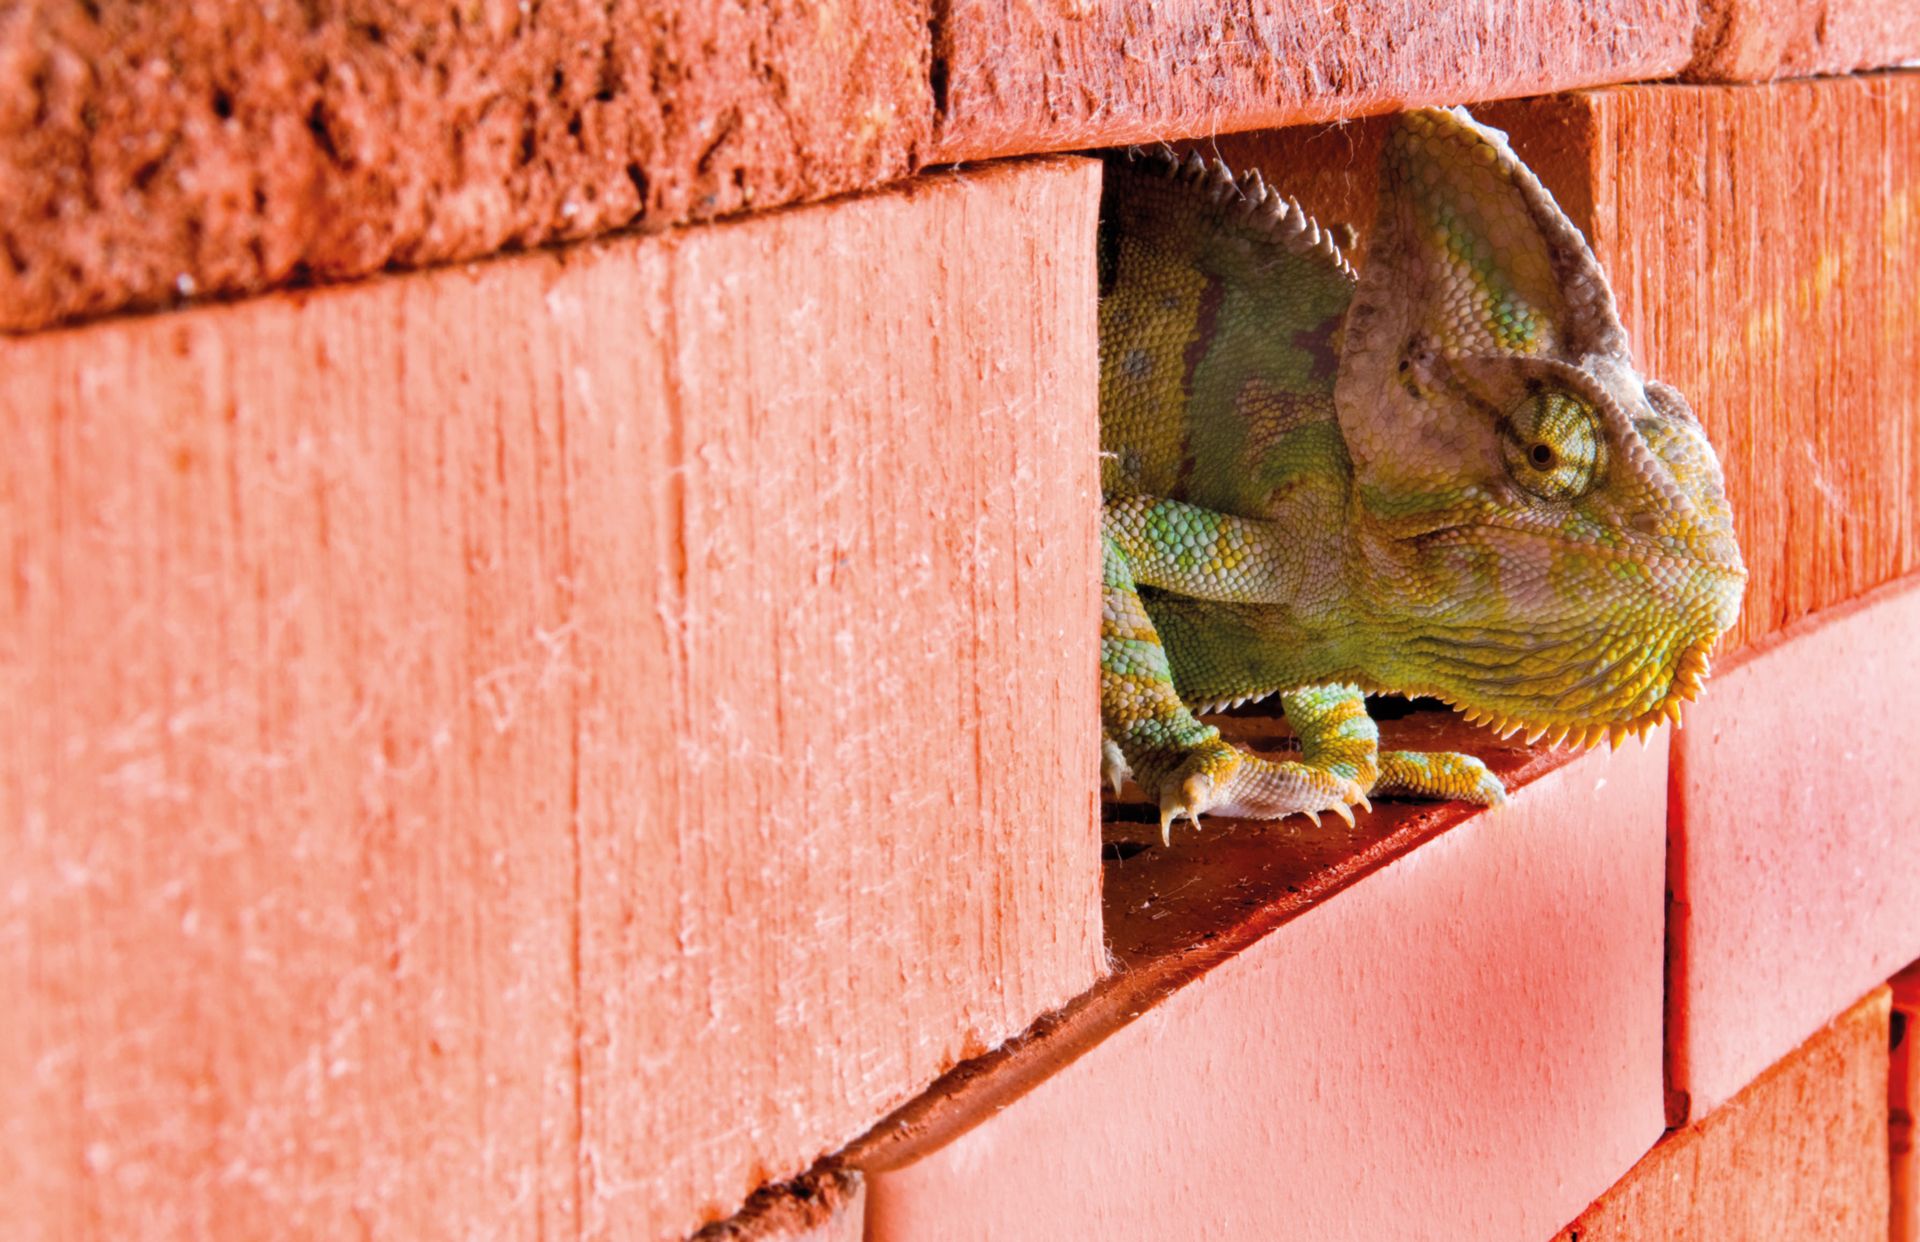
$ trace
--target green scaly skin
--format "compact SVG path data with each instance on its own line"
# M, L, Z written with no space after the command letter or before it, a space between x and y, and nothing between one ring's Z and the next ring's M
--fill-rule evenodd
M1705 677L1711 646L1735 619L1746 579L1716 457L1683 397L1637 374L1604 277L1581 236L1500 136L1459 110L1405 114L1388 140L1366 274L1357 279L1328 235L1253 173L1236 181L1221 164L1111 163L1102 221L1101 410L1104 457L1102 695L1106 777L1116 785L1129 771L1159 802L1164 837L1178 816L1350 813L1374 792L1498 803L1503 788L1476 758L1453 753L1380 752L1365 693L1432 695L1503 731L1592 745L1674 719ZM1232 748L1194 714L1277 693L1303 745L1299 761L1274 762Z

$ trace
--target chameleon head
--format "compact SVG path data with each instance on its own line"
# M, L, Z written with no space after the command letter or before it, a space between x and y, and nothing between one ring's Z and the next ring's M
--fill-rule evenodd
M1369 675L1383 688L1435 695L1499 728L1593 743L1678 716L1680 700L1697 695L1713 645L1736 617L1746 577L1717 458L1681 394L1637 374L1604 277L1583 238L1499 135L1457 111L1422 111L1400 118L1384 155L1379 219L1346 328L1335 403L1354 469L1350 586L1369 608L1363 627Z

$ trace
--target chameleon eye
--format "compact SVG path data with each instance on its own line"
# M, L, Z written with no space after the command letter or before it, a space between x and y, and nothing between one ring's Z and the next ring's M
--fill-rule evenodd
M1604 440L1593 408L1566 391L1543 389L1530 393L1508 412L1500 427L1501 450L1507 471L1516 484L1533 495L1548 500L1568 500L1584 494L1593 487L1604 461Z

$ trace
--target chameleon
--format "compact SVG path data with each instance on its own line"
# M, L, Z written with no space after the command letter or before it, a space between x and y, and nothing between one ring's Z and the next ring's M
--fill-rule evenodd
M1477 757L1380 749L1367 693L1433 697L1502 735L1578 747L1641 736L1699 694L1716 640L1736 619L1747 579L1717 456L1683 395L1637 370L1606 279L1586 240L1500 134L1458 109L1422 109L1395 117L1382 151L1377 213L1358 275L1338 231L1322 227L1254 170L1238 176L1221 161L1134 152L1109 158L1102 198L1099 259L1102 777L1117 790L1130 775L1158 805L1163 844L1182 815L1343 817L1378 795L1501 803L1506 791ZM1200 715L1276 694L1299 743L1298 759L1271 759L1231 746Z

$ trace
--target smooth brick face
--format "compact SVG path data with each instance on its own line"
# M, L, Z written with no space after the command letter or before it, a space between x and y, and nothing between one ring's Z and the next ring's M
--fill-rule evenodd
M1885 3L1880 0L1708 0L1701 7L1695 57L1685 76L1700 81L1740 81L1844 73L1920 60L1920 7L1905 3Z
M1883 987L1859 1002L1708 1117L1669 1136L1559 1237L1559 1242L1860 1242L1884 1242L1888 1226L1885 1082L1888 1068L1888 997Z
M937 99L941 107L936 149L941 159L973 159L1011 153L1145 142L1390 111L1404 105L1526 94L1673 74L1689 60L1697 7L1688 0L1529 0L1497 5L1411 0L1373 0L1334 6L1300 0L1254 0L1224 5L1188 0L1143 5L1103 5L1080 0L1048 5L956 0L945 7L934 48Z
M855 1135L946 1068L1087 988L1103 971L1096 822L1095 165L1051 159L739 224L0 342L0 851L8 860L0 912L0 1197L24 1237L681 1235Z
M1920 580L1910 580L1809 625L1718 675L1674 739L1673 809L1672 1084L1696 1117L1722 1102L1859 994L1920 954L1920 838L1912 830L1911 809L1920 799L1920 777L1911 760L1917 734L1909 724L1920 685Z
M240 0L171 4L52 0L0 14L0 330L38 327L64 318L166 302L184 291L233 294L309 277L338 278L605 232L631 223L656 226L865 187L909 171L933 127L925 0L874 0L817 11L777 5L630 0L257 6Z
M1632 747L1587 755L1528 784L1505 810L1477 816L1401 856L1236 952L1209 940L1174 954L1228 957L954 1140L913 1164L869 1172L868 1237L923 1242L1024 1237L1355 1239L1402 1238L1545 1238L1630 1167L1659 1137L1665 749ZM1295 859L1341 841L1334 832L1247 828L1212 845L1265 864L1143 897L1109 875L1109 921L1117 941L1155 938L1159 923L1234 921Z

